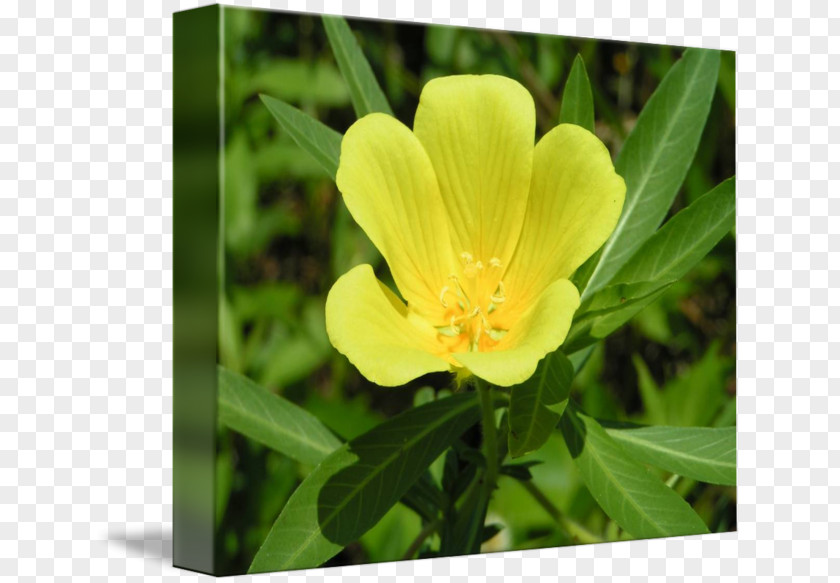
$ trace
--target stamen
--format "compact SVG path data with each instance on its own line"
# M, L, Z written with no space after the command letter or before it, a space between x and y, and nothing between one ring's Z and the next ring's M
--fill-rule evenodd
M464 300L469 304L469 300L466 295L466 294L461 286L459 281L456 275L450 274L449 278L454 284L456 288L458 297ZM459 301L459 306L461 303Z
M476 261L472 253L464 251L459 256L462 267L460 274L453 273L448 276L449 283L440 290L439 300L449 317L449 325L436 328L442 336L460 338L468 342L470 352L485 349L503 338L508 330L494 328L489 316L501 307L507 298L503 282L496 279L501 275L500 271L491 276L489 270L501 270L503 262L497 257L491 257L488 262ZM491 277L498 282L494 291L488 298L486 286L492 285L492 281L485 281ZM467 277L466 290L461 283L459 277ZM446 296L453 293L454 301ZM457 309L450 309L453 304L457 305ZM470 290L472 297L465 291ZM480 294L477 298L475 292Z
M493 340L498 342L507 334L508 330L488 328L483 331Z
M499 281L496 290L490 299L493 303L498 304L504 303L505 299L506 299L505 294L504 285L502 281Z
M446 326L442 326L436 328L439 333L444 336L451 337L456 337L461 334L461 330L456 327Z

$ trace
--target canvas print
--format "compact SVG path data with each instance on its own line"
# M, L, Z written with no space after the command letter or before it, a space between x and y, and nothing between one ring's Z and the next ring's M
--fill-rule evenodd
M175 26L175 393L175 561L183 567L228 575L722 532L736 528L735 357L735 54L713 50L210 6L205 30L185 12ZM198 123L187 123L202 102L208 110L207 165L186 166L196 156ZM207 263L206 304L188 301L186 276ZM178 331L206 347L206 358L179 348ZM216 95L197 97L202 69L219 86ZM190 232L208 215L208 246ZM203 69L188 60L208 51L218 56ZM205 414L203 430L178 427Z

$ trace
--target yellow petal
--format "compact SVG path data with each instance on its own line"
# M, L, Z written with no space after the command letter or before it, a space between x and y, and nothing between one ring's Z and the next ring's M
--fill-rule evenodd
M514 250L524 217L530 179L535 136L535 111L533 99L525 88L515 81L496 75L465 75L438 78L430 81L423 88L414 123L414 131L431 159L451 223L452 241L458 253L466 252L485 265L495 257L505 266Z
M399 386L430 372L448 371L451 365L444 359L445 349L437 340L437 330L417 316L409 314L405 305L384 285L377 280L370 265L358 265L339 278L329 292L326 304L326 327L331 344L349 359L368 380L381 386Z
M439 295L452 269L454 258L445 215L445 211L432 165L421 144L407 127L392 117L382 114L371 114L353 123L343 138L336 183L351 214L385 258L400 292L413 310L430 318L441 313Z
M614 229L622 209L626 189L623 179L616 174L608 150L598 138L588 131L576 125L562 124L553 129L540 140L535 149L531 186L525 220L516 251L504 278L509 298L527 305L554 281L568 277L591 255L601 247Z
M554 351L561 345L569 330L573 315L580 303L578 291L570 281L562 279L556 281L547 288L533 305L510 329L493 351L485 352L467 352L453 354L454 358L466 367L475 375L493 384L500 386L510 386L523 382L532 376L540 360L547 354Z

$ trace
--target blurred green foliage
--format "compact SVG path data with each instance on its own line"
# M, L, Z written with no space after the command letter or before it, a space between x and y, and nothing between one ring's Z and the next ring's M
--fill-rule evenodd
M337 276L359 263L371 263L382 281L389 281L386 264L348 214L334 185L315 160L282 131L257 95L262 92L280 98L343 133L356 118L320 20L312 16L248 10L225 10L224 31L224 249L219 251L222 264L219 363L305 407L338 435L349 440L412 404L415 392L425 385L439 390L449 381L446 375L426 377L404 389L386 389L370 384L329 344L324 327L324 297ZM573 395L591 416L610 420L677 425L730 425L734 423L735 277L734 232L695 268L630 323L598 345L573 384ZM436 76L463 73L499 73L520 81L535 96L539 137L559 122L563 85L577 54L583 56L595 103L595 133L616 153L644 104L680 52L672 47L374 21L350 21L352 27L398 118L410 126L423 83ZM217 473L217 572L244 573L293 489L310 469L220 426ZM668 217L734 173L734 53L723 53L718 87L698 153ZM559 431L541 449L520 460L545 462L530 468L534 482L562 513L588 530L622 538L581 482ZM518 481L503 475L488 515L505 528L482 547L491 550L572 544L564 532ZM419 530L419 517L397 504L380 523L327 564L398 560ZM735 529L735 489L682 480L676 485L714 532ZM432 389L422 389L417 398L431 400ZM443 459L431 469L440 481Z

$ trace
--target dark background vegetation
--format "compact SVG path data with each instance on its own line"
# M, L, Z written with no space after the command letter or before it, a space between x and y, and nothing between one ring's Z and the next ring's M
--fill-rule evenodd
M351 438L410 405L421 386L445 387L448 375L431 376L400 389L380 388L366 381L329 343L324 328L324 299L334 280L356 263L372 263L387 282L387 267L349 216L334 185L318 165L279 128L257 96L260 92L285 100L343 133L355 120L347 89L337 68L319 17L285 13L227 9L225 13L225 247L220 253L224 273L219 352L222 363L307 408L343 438ZM684 279L598 348L575 382L573 395L590 415L606 419L677 425L733 425L735 418L735 231ZM563 83L578 52L585 61L595 98L596 132L615 155L644 104L682 50L674 47L351 19L351 25L398 118L410 127L422 85L435 76L464 73L497 73L519 80L534 96L537 109L537 139L557 123ZM222 427L218 436L217 493L217 567L220 572L244 572L293 489L310 469ZM674 213L735 172L734 53L723 53L719 84L697 157L670 212ZM545 462L531 469L536 483L562 511L612 541L623 536L600 510L577 475L559 434L529 458ZM569 544L548 516L513 479L502 477L488 519L506 527L484 547L493 550ZM421 527L414 513L398 505L371 531L332 560L330 565L399 559ZM682 480L675 485L715 532L735 529L735 489Z

